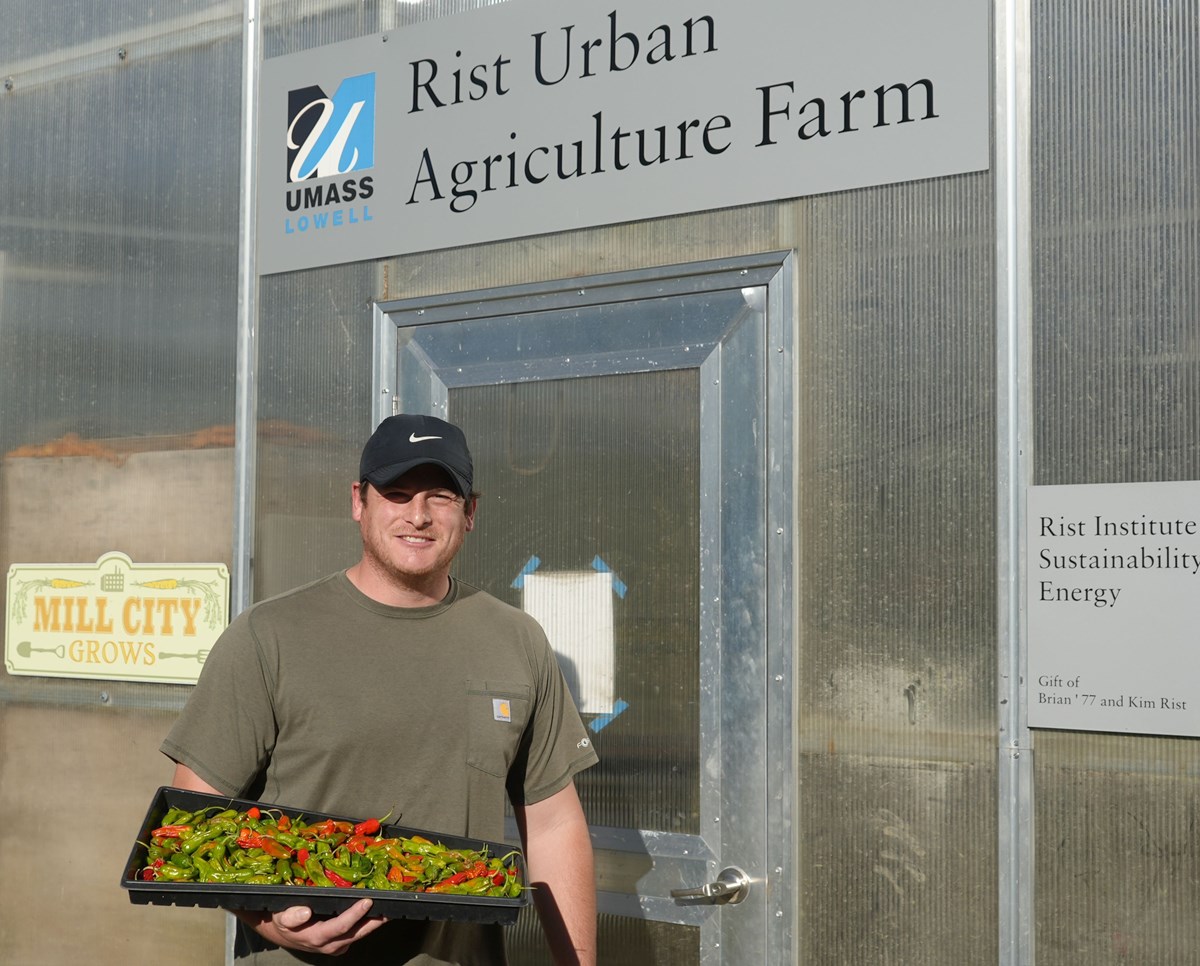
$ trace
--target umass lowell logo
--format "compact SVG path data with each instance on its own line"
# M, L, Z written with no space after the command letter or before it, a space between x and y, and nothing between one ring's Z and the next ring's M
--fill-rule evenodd
M366 201L373 195L373 178L355 174L375 166L375 73L369 73L343 79L330 98L321 87L312 86L290 91L288 95L287 136L287 210L300 215L285 219L285 234L349 225L372 220Z

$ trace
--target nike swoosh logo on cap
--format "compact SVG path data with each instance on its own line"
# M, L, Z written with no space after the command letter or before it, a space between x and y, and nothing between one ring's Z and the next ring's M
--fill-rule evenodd
M414 433L410 433L409 442L412 443L431 440L440 439L443 437L437 436L418 436Z

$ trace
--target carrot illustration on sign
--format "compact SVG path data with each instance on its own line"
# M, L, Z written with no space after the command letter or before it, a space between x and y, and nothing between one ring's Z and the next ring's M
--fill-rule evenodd
M204 598L203 620L211 627L217 627L221 621L220 606L220 597L213 588L215 581L204 581L182 578L164 578L141 582L134 582L135 586L142 587L153 590L185 590L190 594L200 593Z
M12 611L14 619L18 621L24 620L27 612L27 595L31 589L73 589L91 585L91 581L81 581L57 577L26 580L18 582L14 595Z

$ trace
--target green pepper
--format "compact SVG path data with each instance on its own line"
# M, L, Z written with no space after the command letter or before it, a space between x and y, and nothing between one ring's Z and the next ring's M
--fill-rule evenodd
M486 894L492 885L489 879L485 877L477 877L454 884L441 885L437 887L435 891L440 894L467 895L479 895Z
M225 837L219 837L205 844L198 852L203 852L210 861L217 864L223 864L227 853L228 843Z
M393 888L393 884L387 879L390 863L386 857L379 857L372 862L372 872L368 882L370 888L377 890L385 890Z
M180 850L186 854L192 853L203 844L219 837L225 833L221 827L217 826L203 828L184 840Z
M177 807L170 807L158 825L161 826L191 824L190 819L192 814Z
M213 866L200 856L196 855L193 859L194 868L200 881L215 881L214 875L217 871Z
M333 860L327 860L322 863L325 871L333 873L342 879L352 883L361 880L371 873L373 869L369 869L365 872L352 868L348 865L343 865Z
M156 870L156 878L171 881L187 881L196 879L196 871L194 867L186 867L174 864L171 862L166 862Z
M232 867L240 870L245 869L253 872L269 873L274 871L276 859L263 853L254 854L253 852L239 849L232 854L229 863Z
M416 841L412 839L401 838L401 848L407 851L435 857L443 857L448 850L440 844L420 841Z
M363 853L356 853L348 853L348 866L363 876L369 875L374 869L374 863Z
M306 847L306 841L300 837L276 828L272 828L271 834L274 839L294 850L301 848Z
M318 857L314 855L309 858L304 867L307 878L315 884L319 886L328 886L333 885L325 874L324 869Z
M227 870L225 871L214 871L211 878L208 881L219 883L247 883L257 874L250 870Z

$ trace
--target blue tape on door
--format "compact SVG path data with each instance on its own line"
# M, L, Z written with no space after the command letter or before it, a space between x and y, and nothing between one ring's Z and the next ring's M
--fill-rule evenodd
M623 700L619 699L614 704L612 713L599 715L589 723L588 727L595 733L599 733L602 729L606 727L617 717L622 713L629 708L629 704Z

